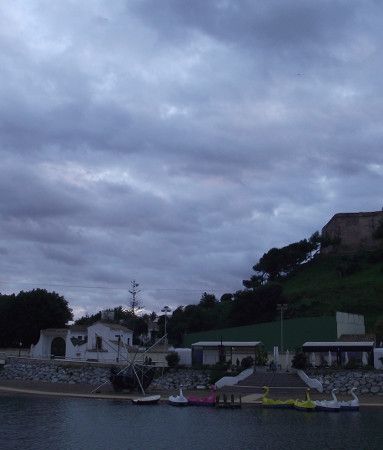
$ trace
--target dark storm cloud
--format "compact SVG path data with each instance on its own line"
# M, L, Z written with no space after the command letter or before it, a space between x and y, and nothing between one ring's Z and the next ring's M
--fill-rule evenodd
M159 30L164 35L171 39L189 38L188 32L199 31L212 36L219 40L232 42L241 45L253 46L262 43L277 48L281 50L286 47L296 50L318 43L321 47L330 41L343 36L346 28L350 21L354 21L356 11L361 2L327 0L319 2L315 1L287 1L271 0L266 2L250 0L229 1L221 0L184 2L177 0L167 0L160 2L153 0L136 1L136 9L143 17L145 21L149 19L152 26Z
M4 255L2 275L7 290L54 286L67 297L77 314L127 303L129 281L134 278L141 283L143 299L147 310L197 301L204 290L222 293L237 290L263 251L306 237L319 228L336 212L380 209L383 165L381 116L382 6L374 1L192 1L44 1L20 1L0 5L0 253Z

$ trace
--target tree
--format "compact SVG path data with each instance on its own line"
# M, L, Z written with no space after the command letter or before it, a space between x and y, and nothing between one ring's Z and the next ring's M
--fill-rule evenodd
M179 363L180 359L179 355L177 352L173 351L174 352L169 352L166 356L166 360L168 364L168 366L172 368L176 367Z
M217 303L217 300L214 294L209 294L205 292L204 292L199 303L199 306L209 309L214 307Z
M131 295L130 306L130 310L133 316L136 316L136 313L144 307L138 297L140 290L136 290L139 286L139 284L134 280L132 281L131 282L131 290L130 288L129 292Z
M374 330L376 338L376 342L379 343L383 341L383 318L381 318L377 320L374 325Z
M220 301L220 303L230 303L233 299L233 294L229 293L225 293L221 296Z
M234 299L230 316L231 320L231 326L235 326L248 325L256 323L270 321L274 319L276 314L276 308L278 303L284 303L285 300L282 294L282 287L278 284L270 283L254 291L250 290L237 291L234 295Z
M255 289L269 281L274 281L278 278L289 274L303 263L309 261L319 250L320 241L319 232L315 232L308 240L304 239L298 242L293 243L281 248L273 248L263 255L253 269L257 273L248 280L243 280L244 286L249 289Z
M383 220L380 220L380 221L377 227L374 231L373 234L373 238L376 239L383 239Z
M1 314L0 327L1 331L0 336L1 341L0 346L13 346L18 345L20 341L25 346L29 346L36 343L39 338L41 329L52 328L61 328L65 327L69 320L73 319L72 311L64 297L54 292L49 292L44 289L36 289L27 292L21 291L18 295L4 296L0 296L0 310Z

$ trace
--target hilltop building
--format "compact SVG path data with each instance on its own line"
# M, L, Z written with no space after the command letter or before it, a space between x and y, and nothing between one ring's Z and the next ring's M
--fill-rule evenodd
M322 236L329 242L322 244L321 253L324 254L346 252L355 252L361 250L374 250L380 245L380 239L375 239L373 236L378 227L383 221L383 211L376 211L372 212L342 213L336 213L322 229Z

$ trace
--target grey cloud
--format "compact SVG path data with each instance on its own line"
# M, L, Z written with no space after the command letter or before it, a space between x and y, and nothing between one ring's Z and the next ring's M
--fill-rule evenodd
M197 301L203 291L225 292L237 290L259 257L272 246L280 246L307 236L321 228L334 212L381 208L383 165L380 92L382 88L381 71L382 8L378 2L312 1L263 2L241 1L120 1L112 2L19 2L11 7L4 1L0 16L0 247L4 263L3 273L9 292L28 287L58 285L76 311L94 312L100 308L127 302L129 281L134 278L141 282L143 302L149 310Z

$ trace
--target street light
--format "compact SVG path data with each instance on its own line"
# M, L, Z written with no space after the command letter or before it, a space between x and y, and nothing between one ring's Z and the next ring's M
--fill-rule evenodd
M162 310L161 308L161 313L162 311L165 315L165 320L164 331L166 347L167 347L167 335L166 337L167 331L167 314L171 312L171 311L170 307L166 306L164 306Z
M277 304L277 310L280 311L280 316L281 326L280 330L281 354L283 351L283 312L287 310L287 305L285 304Z

